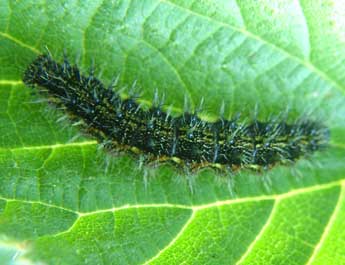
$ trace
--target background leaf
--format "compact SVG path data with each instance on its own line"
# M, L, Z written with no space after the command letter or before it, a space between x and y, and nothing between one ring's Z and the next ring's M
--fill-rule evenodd
M261 1L241 0L195 1L174 0L60 1L15 1L1 0L0 5L0 258L4 263L95 264L340 264L345 262L345 190L344 150L345 116L344 92L345 88L345 2L340 0ZM243 117L253 117L256 104L260 108L259 117L264 119L290 108L289 117L291 121L304 114L326 123L331 128L331 146L328 151L314 155L310 160L302 160L292 167L280 166L262 174L243 172L234 176L217 176L213 170L204 170L194 177L182 176L172 167L164 166L149 171L148 181L144 181L143 171L139 169L137 160L127 156L113 157L108 172L105 165L108 157L97 149L95 141L84 136L72 142L78 130L69 126L64 127L56 121L61 114L48 108L46 103L34 103L38 98L21 82L23 71L37 55L45 51L47 46L56 59L62 59L64 50L86 72L93 60L101 79L106 83L119 74L121 86L130 86L136 81L142 92L142 99L150 102L156 88L167 96L167 102L180 111L186 95L194 108L204 97L206 105L204 116L217 117L222 100L227 105L226 114L230 116L240 111Z

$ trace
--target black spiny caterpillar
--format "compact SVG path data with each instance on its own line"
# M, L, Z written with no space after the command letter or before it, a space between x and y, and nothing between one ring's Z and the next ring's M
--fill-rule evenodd
M36 85L41 93L47 96L50 101L65 109L72 119L80 121L85 131L96 138L110 150L127 150L134 153L144 155L148 161L169 161L189 170L194 171L204 167L214 167L222 170L227 169L232 171L242 168L250 168L255 169L270 168L276 164L282 164L294 161L326 146L329 139L329 130L317 122L305 119L301 119L293 123L289 124L282 120L274 120L263 122L254 119L247 123L239 123L236 119L228 120L221 118L217 121L213 122L204 121L195 113L186 112L180 116L175 117L165 112L160 105L155 104L149 109L145 109L133 98L123 99L112 87L106 88L94 75L86 76L82 75L76 66L71 66L66 59L62 64L55 62L50 55L40 55L29 66L24 75L24 83L30 86Z

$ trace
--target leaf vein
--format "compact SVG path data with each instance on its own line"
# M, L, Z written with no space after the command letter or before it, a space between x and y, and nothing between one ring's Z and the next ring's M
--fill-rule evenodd
M190 217L182 227L180 231L177 234L170 242L168 245L167 245L160 251L154 256L150 259L143 263L143 265L149 264L153 261L157 259L163 253L172 246L173 246L176 241L182 236L184 232L189 226L192 222L195 217L196 213L196 211L192 211L191 215Z
M247 257L251 252L255 245L261 238L264 234L267 228L270 224L275 214L279 201L277 200L275 200L269 216L268 217L265 223L257 235L254 239L250 244L248 248L245 252L236 263L236 265L239 264L241 264Z
M342 200L345 195L345 182L343 182L340 187L341 187L339 194L338 199L333 212L327 224L326 225L324 230L317 245L315 246L314 250L307 263L306 262L307 265L312 264L320 250L332 227L340 210L342 202L344 202Z
M0 31L0 36L1 36L16 43L21 46L28 49L37 54L41 53L39 52L41 51L39 51L34 47L27 44L19 40L7 33L1 32Z

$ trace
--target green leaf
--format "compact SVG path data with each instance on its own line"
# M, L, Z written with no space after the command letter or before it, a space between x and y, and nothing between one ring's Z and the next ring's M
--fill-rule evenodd
M345 4L343 0L257 1L246 0L188 1L181 0L53 1L16 1L2 0L0 5L0 258L3 264L35 263L58 264L336 264L345 263L345 169L344 165L345 147L345 84ZM217 117L222 100L228 116L241 112L243 117L251 117L259 105L259 117L263 119L289 109L289 119L293 120L302 115L309 115L325 123L331 130L331 146L327 151L318 153L291 166L278 166L267 172L259 173L245 171L230 177L218 174L209 168L194 176L185 176L170 166L162 166L144 171L139 168L137 159L127 156L110 157L97 149L96 141L87 137L75 138L79 129L56 122L61 114L37 99L21 81L24 69L39 54L45 52L46 46L59 61L65 50L73 62L75 57L83 71L87 71L93 60L101 80L108 84L118 74L122 85L129 87L136 81L142 92L142 100L151 102L155 89L166 95L167 103L181 111L186 95L194 108L204 97L206 117Z

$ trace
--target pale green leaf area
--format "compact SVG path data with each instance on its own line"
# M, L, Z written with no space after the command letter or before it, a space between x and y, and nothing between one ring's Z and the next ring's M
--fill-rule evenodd
M341 0L236 0L198 1L176 0L14 1L0 0L0 264L345 264L345 96L345 2ZM225 103L225 114L230 117L239 112L244 120L254 117L257 105L259 119L265 120L285 112L291 122L301 117L319 120L331 128L331 143L329 148L289 166L279 166L261 173L243 170L233 175L217 173L209 168L194 175L187 175L168 165L140 169L138 159L127 155L112 156L97 148L96 142L88 136L75 137L81 132L67 122L57 122L63 113L51 107L21 82L24 69L39 54L45 52L46 46L57 60L63 59L64 49L72 62L76 61L82 70L88 72L93 60L98 77L107 84L118 75L120 87L131 87L134 81L140 89L142 102L151 102L156 89L166 96L166 105L181 113L186 96L193 110L205 98L203 118L218 118L221 104Z

